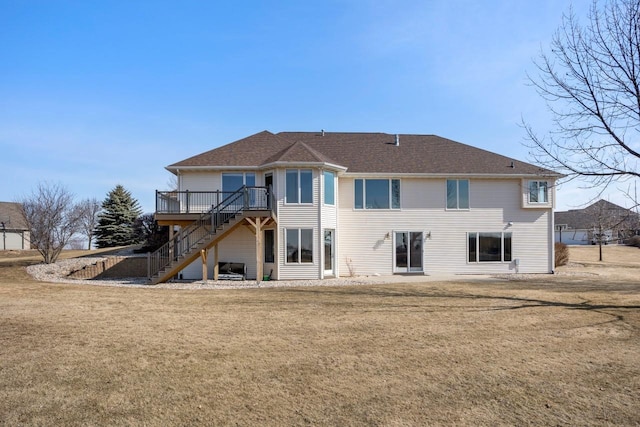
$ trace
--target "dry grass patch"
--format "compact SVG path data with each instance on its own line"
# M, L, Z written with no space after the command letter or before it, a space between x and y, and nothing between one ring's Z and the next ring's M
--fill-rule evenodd
M623 245L603 245L603 262L599 262L599 249L598 245L576 245L570 247L570 261L575 262L600 265L605 266L614 266L636 267L640 268L640 249L636 247Z
M540 276L539 281L521 282L494 281L470 283L459 282L323 288L258 289L223 291L180 291L161 289L133 289L38 283L30 280L22 267L0 262L0 418L8 425L165 425L169 424L250 425L383 425L608 424L631 425L640 423L640 283L593 283L584 277Z

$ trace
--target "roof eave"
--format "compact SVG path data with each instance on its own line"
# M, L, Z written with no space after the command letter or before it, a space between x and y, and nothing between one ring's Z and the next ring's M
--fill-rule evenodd
M335 170L343 172L347 170L347 168L343 166L326 162L300 162L278 161L263 164L258 166L239 165L211 166L213 165L203 166L182 166L170 165L164 168L172 173L177 174L181 171L188 171L197 172L208 171L245 170L256 170L256 171L282 167L315 167Z
M343 172L347 170L347 167L327 162L313 162L279 161L275 161L277 162L272 162L261 165L261 169L279 168L286 167L314 167L327 169L331 169Z
M211 165L203 166L179 166L171 165L164 168L167 170L175 174L179 173L181 171L208 171L231 170L260 170L264 168L257 166L237 166L233 165L225 166L209 166Z
M526 178L539 178L541 177L553 179L558 179L563 177L563 175L546 173L514 174L477 173L410 173L404 172L400 173L396 172L347 172L343 175L351 177L385 176L403 177L428 178L456 178L460 177L467 178L515 178L519 179Z

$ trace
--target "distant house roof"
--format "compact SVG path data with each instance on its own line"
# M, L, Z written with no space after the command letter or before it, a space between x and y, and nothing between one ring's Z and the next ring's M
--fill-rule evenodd
M24 219L21 212L21 206L19 203L7 202L0 202L0 231L1 229L1 223L4 223L6 230L13 230L24 231L29 230Z
M589 230L598 227L599 223L607 225L607 228L627 228L625 227L637 228L640 217L638 214L628 209L602 199L585 208L555 212L554 216L555 224L558 225L566 224L570 229L583 230Z
M166 169L174 171L184 168L189 169L259 167L280 163L311 163L330 164L345 169L350 173L470 174L485 175L506 175L517 176L528 175L561 177L558 173L530 164L434 135L397 135L398 142L396 146L396 135L381 133L292 132L273 133L264 131L170 165Z

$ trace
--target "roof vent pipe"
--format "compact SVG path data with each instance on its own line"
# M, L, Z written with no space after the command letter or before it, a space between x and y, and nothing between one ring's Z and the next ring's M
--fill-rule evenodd
M514 161L511 161L510 167L512 168L516 168L515 167Z
M395 146L399 146L399 134L396 134L395 137Z
M325 130L323 129L321 129L321 135L324 136L325 136Z

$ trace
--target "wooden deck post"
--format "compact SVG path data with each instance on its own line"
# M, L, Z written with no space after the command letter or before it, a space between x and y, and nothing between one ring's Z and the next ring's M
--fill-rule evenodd
M207 265L208 251L207 249L202 249L200 255L201 255L202 265L202 280L207 282L208 278Z
M259 216L254 218L246 218L246 221L253 227L252 230L255 235L256 245L256 280L259 284L262 281L264 272L263 271L262 255L263 251L263 235L262 230L265 225L269 222L270 218L266 218L262 219Z
M214 246L214 263L213 276L213 280L218 280L219 276L219 256L218 245L217 242Z
M257 283L260 284L263 278L262 248L263 243L262 228L262 223L260 218L256 218L256 265Z

